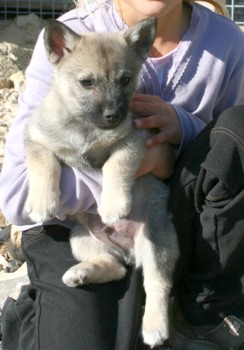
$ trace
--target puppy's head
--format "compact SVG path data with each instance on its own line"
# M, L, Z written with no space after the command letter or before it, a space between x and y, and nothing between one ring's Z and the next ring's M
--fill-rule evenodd
M103 129L110 129L115 128L124 121L127 115L129 102L136 87L137 81L142 64L146 59L155 37L156 31L156 19L152 18L140 22L126 30L120 33L88 33L80 36L75 33L65 25L55 20L49 21L45 31L45 44L50 62L55 66L54 88L69 111L69 117L78 119Z

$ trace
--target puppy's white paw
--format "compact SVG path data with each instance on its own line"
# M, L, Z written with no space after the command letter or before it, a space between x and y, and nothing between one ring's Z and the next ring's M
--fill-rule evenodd
M84 261L72 267L63 275L62 279L65 284L70 287L75 287L93 283L103 283L115 280L119 280L125 277L127 271L125 267L116 259L112 256L107 256L105 260L99 258L94 260L93 262L88 262Z
M59 192L57 193L48 192L36 193L29 192L25 207L25 209L32 221L37 223L41 223L51 219L58 213L60 200L59 197Z
M101 203L98 209L99 215L100 215L103 222L104 223L108 225L111 225L119 221L119 220L124 218L130 213L131 207L132 198L130 193L117 193L113 196L113 192L108 195L102 192Z
M158 314L158 315L154 313L154 317L146 317L149 315L144 315L143 319L142 334L143 339L144 343L152 347L158 346L163 344L168 338L169 334L168 325L168 318L166 321L162 315L163 314ZM158 313L160 312L158 309Z
M147 333L143 332L142 334L143 338L143 342L148 345L152 348L156 347L154 346L159 346L164 344L164 343L168 338L168 336L166 337L158 331L155 332L149 333Z
M89 279L90 271L87 269L78 269L74 267L72 267L63 275L62 279L64 284L65 284L69 287L75 287L84 285L89 283Z

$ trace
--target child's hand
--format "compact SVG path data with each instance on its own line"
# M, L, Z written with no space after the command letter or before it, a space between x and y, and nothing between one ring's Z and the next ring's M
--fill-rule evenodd
M151 95L139 94L135 94L132 99L130 105L130 110L141 117L141 118L135 120L135 124L137 128L148 129L159 129L159 132L154 134L147 140L146 145L150 147L167 142L175 146L180 144L181 140L181 127L179 119L174 109L171 105L164 102L160 97Z
M172 175L174 167L175 161L174 147L167 143L162 144L152 147L146 148L146 152L144 157L138 170L137 169L136 178L150 173L159 178L163 180L167 179Z

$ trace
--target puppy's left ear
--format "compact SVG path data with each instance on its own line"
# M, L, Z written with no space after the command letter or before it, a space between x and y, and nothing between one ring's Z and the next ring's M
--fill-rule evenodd
M155 18L150 18L141 21L132 26L127 30L123 33L123 35L129 47L133 48L143 61L147 58L151 47L154 41L156 35L157 25L157 19Z
M44 41L46 49L50 62L54 64L59 62L64 56L66 56L72 52L75 46L77 41L80 37L68 27L62 23L53 19L47 20L44 36Z

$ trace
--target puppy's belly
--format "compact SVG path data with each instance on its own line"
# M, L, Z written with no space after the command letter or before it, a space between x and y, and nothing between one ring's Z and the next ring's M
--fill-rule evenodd
M141 231L144 222L135 222L130 218L121 220L115 224L108 226L104 224L101 220L100 216L95 214L87 214L86 218L88 227L91 234L97 239L109 245L115 246L119 246L121 248L125 250L131 250L134 246L134 240L137 234Z

